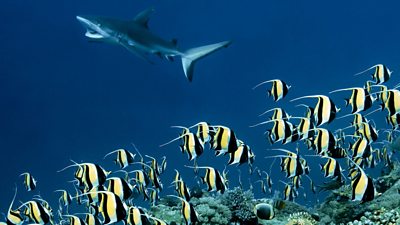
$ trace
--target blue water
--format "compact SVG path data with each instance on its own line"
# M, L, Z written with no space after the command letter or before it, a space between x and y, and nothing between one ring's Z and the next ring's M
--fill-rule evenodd
M293 98L311 94L325 94L334 89L363 85L368 75L353 77L355 73L379 63L384 63L394 72L389 87L399 82L400 42L399 3L370 1L322 3L318 1L260 1L249 3L241 1L215 1L211 0L193 1L174 0L166 1L32 1L3 0L0 9L1 28L0 37L0 147L2 154L0 161L1 180L0 211L5 212L13 194L14 182L19 186L18 200L26 201L32 196L23 190L21 173L29 170L38 181L38 190L43 198L55 202L58 197L52 190L63 188L72 188L73 170L60 173L55 172L70 164L70 160L99 163L108 170L117 170L110 158L103 160L105 154L118 148L133 150L130 143L135 143L143 153L160 158L164 155L168 157L168 171L160 178L168 186L177 167L186 181L194 183L192 171L182 166L191 164L179 150L177 142L162 149L159 145L177 136L178 130L170 128L171 124L189 126L201 121L229 126L237 133L238 137L251 146L256 156L255 166L268 171L271 161L264 159L271 147L263 135L264 128L248 128L253 124L263 120L256 115L272 107L283 106L292 115L302 115L302 109L295 108L287 101ZM81 14L101 15L131 20L140 11L151 6L155 8L149 24L151 30L165 39L177 38L179 46L184 49L227 40L234 41L231 46L203 59L196 65L193 82L189 83L184 76L179 59L172 63L152 55L155 65L149 64L120 47L98 43L89 43L84 36L85 31L74 17ZM251 90L258 82L279 77L292 86L287 98L277 103L266 97L267 86ZM223 169L228 160L227 156L216 158L207 148L197 164ZM315 183L322 183L318 165L321 161L309 159ZM277 181L284 178L277 164L272 169L276 191L284 187ZM351 111L343 105L344 94L331 95L344 114ZM229 166L231 186L237 185L237 167ZM242 165L242 181L245 187L249 187L247 165ZM384 113L377 113L375 117L378 127L386 127L383 121ZM342 120L327 127L335 128L347 126L349 121ZM262 196L257 186L253 184L258 196ZM288 145L284 148L294 149L295 145ZM315 104L312 100L303 103ZM251 176L252 182L258 178Z

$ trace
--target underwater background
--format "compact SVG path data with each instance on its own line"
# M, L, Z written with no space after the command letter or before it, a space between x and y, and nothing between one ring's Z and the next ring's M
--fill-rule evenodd
M2 107L0 111L0 165L2 190L0 194L0 212L6 212L14 192L14 183L19 185L18 199L25 201L32 195L23 190L21 173L30 172L38 181L36 192L55 205L59 196L54 190L68 186L73 177L72 170L59 173L57 171L70 164L70 160L98 163L108 170L118 170L110 158L103 159L104 155L113 150L123 148L133 151L131 143L135 144L141 152L159 158L166 155L168 163L167 170L161 179L168 187L177 168L188 184L197 184L192 171L183 165L194 165L179 151L178 142L161 148L158 146L176 137L180 131L169 127L173 125L190 126L201 121L230 127L250 146L256 156L254 166L269 171L272 160L263 158L272 154L267 149L282 147L295 150L296 144L270 146L264 134L265 127L250 128L249 126L268 118L257 116L269 108L284 107L290 115L303 115L304 109L295 107L288 100L305 95L326 94L336 89L363 85L370 75L354 76L352 75L381 62L394 71L388 85L399 84L400 58L400 25L399 3L395 1L337 1L333 2L311 1L214 1L210 0L194 1L173 0L163 1L76 1L26 1L3 0L0 9L1 26L0 39L0 100ZM170 62L151 55L154 66L133 55L121 47L100 43L89 43L84 36L85 31L76 19L76 15L97 15L129 19L148 7L156 9L149 22L150 30L166 39L178 38L178 47L186 49L226 40L233 40L229 47L203 59L196 65L193 82L189 83L184 76L180 61ZM256 177L248 174L248 165L228 166L230 189L239 185L239 169L243 185L246 189L253 185L255 198L273 197L260 192ZM278 78L292 86L286 98L277 103L266 96L267 86L251 90L258 82ZM227 163L228 157L217 157L206 147L204 153L197 161L199 165L212 166L222 171ZM321 160L308 159L314 184L325 182L319 167ZM278 180L286 180L277 163L272 168L273 189L282 192L284 185ZM310 192L306 200L300 198L295 201L308 207L323 201L326 194L314 195ZM331 95L343 115L351 111L344 106L345 93ZM378 128L388 128L382 111L371 115ZM348 126L350 120L340 120L326 127L335 129ZM365 171L373 177L377 177L382 166ZM166 188L161 194L173 194L173 188ZM395 153L394 161L399 159Z

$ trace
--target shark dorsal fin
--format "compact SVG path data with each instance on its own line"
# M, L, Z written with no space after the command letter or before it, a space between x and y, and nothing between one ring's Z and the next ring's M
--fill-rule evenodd
M148 28L148 23L150 16L154 11L154 8L151 7L143 11L136 15L136 17L134 19L135 22L141 25L146 28Z
M177 45L178 40L175 38L171 40L171 41L174 46L178 46Z

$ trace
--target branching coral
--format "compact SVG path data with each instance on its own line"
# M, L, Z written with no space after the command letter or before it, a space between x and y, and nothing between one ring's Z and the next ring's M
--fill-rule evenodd
M203 197L198 199L196 198L192 198L191 202L192 202L199 216L199 220L200 224L205 225L224 225L229 224L230 221L232 217L231 211L229 209L226 205L222 204L220 199L212 197Z
M163 220L169 224L176 223L180 224L182 220L181 210L180 209L178 206L174 206L172 207L160 204L152 207L151 208L150 214L157 218L159 218Z
M229 190L222 195L222 203L227 206L231 210L232 214L232 222L238 222L243 225L250 225L257 224L257 219L253 212L253 209L255 204L253 201L254 197L252 192L250 190L244 191L240 188L237 187L232 190Z

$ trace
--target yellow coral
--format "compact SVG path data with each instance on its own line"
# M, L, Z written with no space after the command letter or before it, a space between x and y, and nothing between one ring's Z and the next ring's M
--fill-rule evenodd
M311 215L306 212L297 212L299 213L294 213L289 216L288 223L285 225L316 225L317 223L317 221L313 219Z

